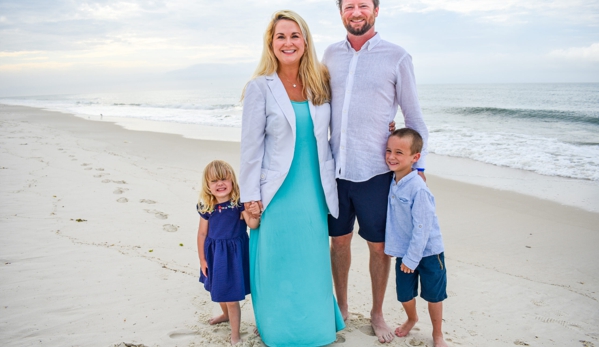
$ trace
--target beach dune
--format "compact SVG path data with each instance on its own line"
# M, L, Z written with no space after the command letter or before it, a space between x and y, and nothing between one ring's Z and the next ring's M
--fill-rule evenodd
M198 218L195 208L201 171L210 160L223 159L239 169L239 142L192 140L178 135L126 130L108 121L90 121L66 114L24 107L0 105L0 238L0 343L4 346L115 346L127 344L150 346L227 346L228 324L210 326L207 319L220 310L198 281L199 267L196 246ZM445 242L449 284L444 316L444 333L450 346L599 346L599 264L597 254L599 242L599 214L517 193L478 186L428 175L428 183L437 200L437 210ZM369 325L370 289L367 247L359 237L354 237L349 296L351 318L333 346L379 346ZM424 301L418 299L420 322L406 338L396 338L389 346L432 346L431 327ZM261 339L253 334L254 324L250 295L242 304L242 335L247 346L262 346ZM394 276L391 272L385 304L386 320L395 326L406 318L395 297Z

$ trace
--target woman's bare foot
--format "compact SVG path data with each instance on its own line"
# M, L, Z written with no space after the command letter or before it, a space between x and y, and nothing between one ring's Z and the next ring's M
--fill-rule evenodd
M213 325L224 322L228 322L229 321L229 317L227 315L223 314L218 316L217 316L210 319L209 322L210 325Z
M415 325L417 323L418 319L412 320L408 319L399 327L395 330L395 334L399 337L404 337L408 335L408 334Z
M391 342L394 338L392 330L386 323L382 315L378 316L371 315L371 325L377 338L380 343L387 343Z
M448 346L445 341L442 334L435 336L434 334L433 337L434 347L448 347Z

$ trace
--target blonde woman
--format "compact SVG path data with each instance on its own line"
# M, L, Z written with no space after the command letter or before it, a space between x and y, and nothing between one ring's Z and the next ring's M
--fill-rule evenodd
M262 57L253 79L246 85L243 102L240 182L242 203L259 203L263 209L260 227L250 231L250 283L257 328L264 343L269 346L320 346L336 341L336 332L345 326L333 294L327 222L327 215L338 216L338 201L333 159L328 140L328 132L330 117L328 73L317 59L311 35L305 21L297 14L291 11L276 12L266 30Z

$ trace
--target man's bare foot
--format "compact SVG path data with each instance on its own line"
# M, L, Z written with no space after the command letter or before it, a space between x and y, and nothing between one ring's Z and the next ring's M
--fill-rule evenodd
M394 337L392 330L386 323L382 315L371 315L371 325L377 338L380 343L388 343L392 341Z
M345 308L339 307L341 312L342 317L344 321L347 321L350 315L348 309L348 307L343 307Z
M220 323L229 321L229 317L223 314L218 316L217 316L210 319L209 322L210 325L214 325Z
M408 319L399 327L395 330L395 334L399 337L404 337L408 335L408 334L415 325L417 323L418 319L412 320Z
M448 347L448 346L445 341L442 334L440 334L437 336L433 335L433 337L434 347Z
M260 337L260 334L257 328L254 328L254 334L259 337Z

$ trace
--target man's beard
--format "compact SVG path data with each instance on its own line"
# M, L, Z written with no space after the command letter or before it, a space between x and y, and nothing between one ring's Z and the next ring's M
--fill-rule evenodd
M361 36L363 35L371 29L374 25L374 20L370 21L368 17L365 21L364 25L360 28L355 28L351 26L351 20L349 21L345 25L347 31L351 34L357 36Z

